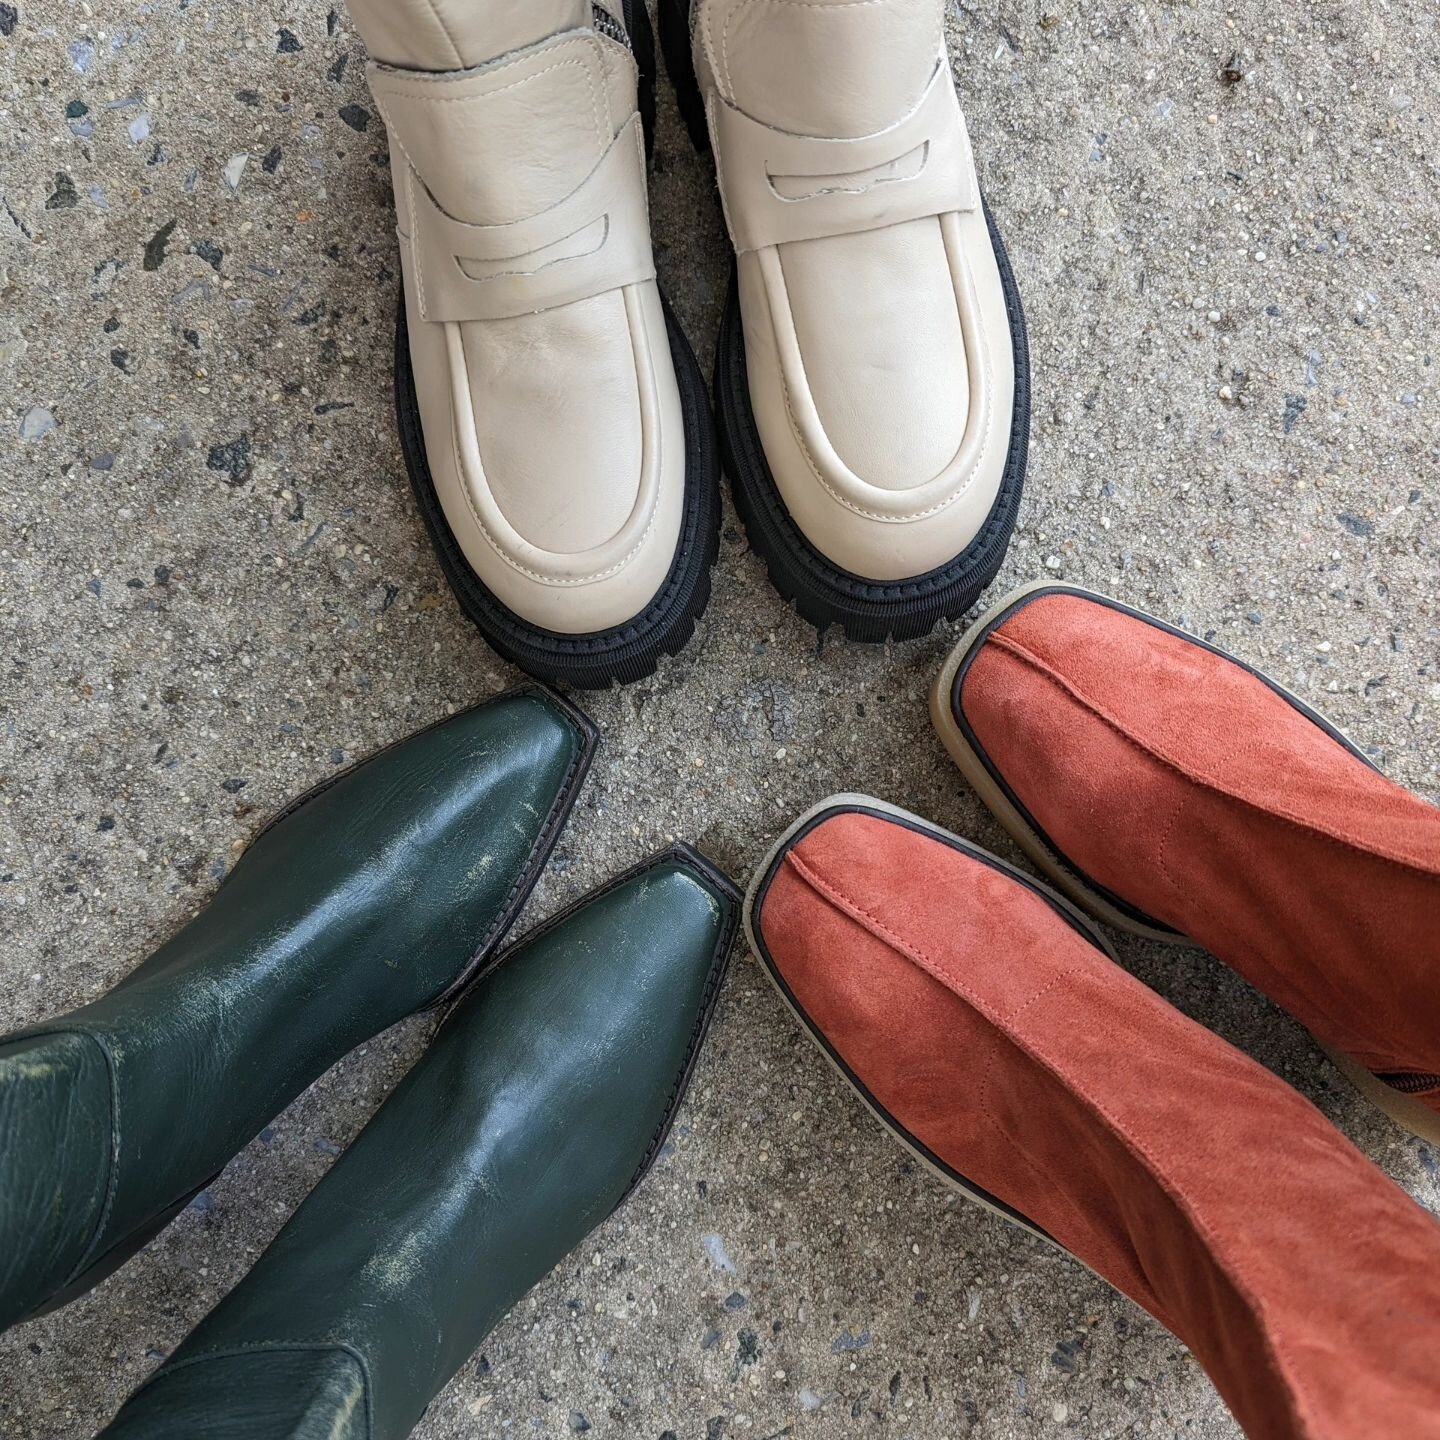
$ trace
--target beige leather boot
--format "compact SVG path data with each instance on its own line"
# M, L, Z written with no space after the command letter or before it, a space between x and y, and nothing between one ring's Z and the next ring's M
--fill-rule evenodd
M718 467L704 379L656 283L648 220L646 141L653 119L653 37L640 0L349 0L352 13L372 55L369 84L390 136L404 285L395 361L400 432L421 511L459 602L498 652L537 676L588 688L637 679L684 644L707 600L718 535Z
M1028 444L1028 362L1022 311L1005 252L982 200L945 43L943 0L662 0L660 37L693 134L712 143L727 225L738 256L735 285L720 336L715 386L722 449L742 517L777 586L818 627L837 621L854 640L914 637L967 610L999 569L1015 522Z

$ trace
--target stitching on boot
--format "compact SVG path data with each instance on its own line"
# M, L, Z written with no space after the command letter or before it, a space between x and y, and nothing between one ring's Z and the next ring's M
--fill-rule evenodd
M1078 1081L1070 1078L1023 1036L1006 1031L1010 1040L1068 1089L1072 1089L1104 1119L1113 1134L1147 1170L1164 1193L1207 1243L1218 1268L1225 1274L1255 1316L1262 1343L1269 1349L1269 1359L1284 1389L1288 1391L1307 1428L1306 1433L1318 1433L1313 1423L1314 1408L1308 1392L1302 1388L1282 1341L1267 1320L1268 1309L1248 1285L1237 1266L1230 1262L1217 1235L1182 1192L1172 1186L1147 1146L1136 1139L1103 1102ZM921 966L948 989L966 999L980 1014L1003 1029L1003 1022L957 977L950 975L931 958L910 946L876 917L838 890L818 891L860 923L904 957ZM786 861L801 865L793 850L786 853ZM1240 1054L1241 1063L1257 1065Z
M882 921L809 867L792 848L784 859L817 894L873 934L889 948L930 975L949 991L967 1002L987 1019L991 1019L969 993L957 989L939 965L911 947ZM995 1133L1011 1144L1033 1176L1042 1193L1053 1193L1064 1205L1080 1233L1092 1233L1072 1200L1054 1189L1053 1184L1026 1149L1020 1147L992 1108L989 1099L990 1080L994 1062L992 1058L978 1092L979 1107ZM1068 970L1042 988L1041 994L1069 976ZM1005 1026L997 1024L997 1028L1010 1039Z
M1021 642L996 631L986 641L1011 654L1070 696L1131 746L1191 784L1218 794L1330 844L1365 855L1387 864L1426 876L1440 876L1440 868L1381 850L1342 834L1333 833L1309 820L1277 807L1262 805L1234 792L1220 782L1194 772L1163 754L1135 735L1122 723Z

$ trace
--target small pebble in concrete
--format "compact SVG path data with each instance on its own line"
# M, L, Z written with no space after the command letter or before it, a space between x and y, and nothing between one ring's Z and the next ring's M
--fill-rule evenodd
M1371 537L1375 532L1375 522L1351 511L1344 511L1337 514L1335 518L1342 528L1352 535L1363 538Z
M707 1233L702 1238L704 1249L712 1265L723 1272L733 1273L737 1269L726 1250L724 1243L720 1235L716 1233Z
M39 440L56 428L56 419L51 411L41 406L35 405L27 409L22 416L19 428L20 437L25 440Z
M1071 1374L1078 1369L1078 1358L1083 1348L1083 1340L1065 1340L1058 1343L1051 1356L1051 1363L1058 1369Z
M1225 84L1233 86L1239 84L1245 79L1247 72L1247 67L1242 57L1238 53L1232 55L1221 68L1220 77Z
M225 474L228 478L227 483L236 486L244 484L252 474L250 438L248 434L242 434L231 441L213 446L209 450L206 463L208 469Z
M151 272L158 270L166 259L166 249L171 236L176 228L177 220L172 218L160 227L145 244L142 262L143 271Z
M57 171L54 176L54 188L45 203L46 210L56 210L72 208L78 204L79 197L75 186L69 175L62 171Z

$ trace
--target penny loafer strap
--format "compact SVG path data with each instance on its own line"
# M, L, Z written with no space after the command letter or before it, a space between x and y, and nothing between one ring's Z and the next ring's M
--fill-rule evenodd
M920 102L907 117L881 132L854 139L826 139L787 133L756 121L712 92L706 103L727 221L734 247L742 253L793 242L863 232L945 213L979 209L979 192L968 134L947 61L940 61Z

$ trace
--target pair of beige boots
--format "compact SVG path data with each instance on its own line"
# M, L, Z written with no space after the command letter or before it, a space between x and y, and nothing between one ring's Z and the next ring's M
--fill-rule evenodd
M459 600L498 651L543 678L590 687L637 679L684 645L707 600L719 525L718 470L723 457L741 515L777 586L808 620L868 640L915 635L968 609L998 568L1013 528L1025 465L1029 404L1023 320L1007 260L984 207L946 48L943 0L660 0L661 40L692 136L712 149L737 267L716 356L718 438L696 358L658 288L648 218L647 153L654 121L654 37L644 0L350 0L371 56L370 85L389 132L405 288L397 351L397 396L403 442L421 509Z

